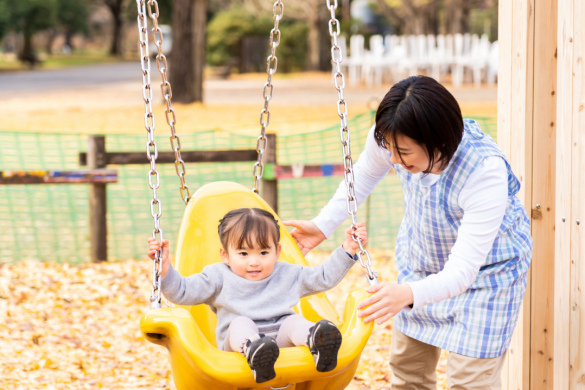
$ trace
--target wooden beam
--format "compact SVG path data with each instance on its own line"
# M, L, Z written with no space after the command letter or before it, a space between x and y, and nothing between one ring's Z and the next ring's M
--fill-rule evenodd
M307 165L300 164L296 165L287 165L289 166L279 165L275 166L275 176L278 180L285 179L315 177L340 176L344 176L345 169L343 164Z
M257 161L257 150L219 150L217 151L181 151L181 157L185 163L214 162L228 162ZM147 164L149 163L145 152L110 152L105 154L105 165ZM158 154L156 163L175 163L175 156L174 152L163 152ZM83 166L87 164L87 153L79 153L79 164Z
M271 206L275 213L278 213L278 191L277 182L276 178L262 177L262 196L267 203ZM264 165L272 164L276 164L277 160L276 149L276 134L272 133L266 135L267 139L267 143L266 147ZM256 160L258 155L256 153Z
M109 169L97 169L95 170L57 171L0 171L0 185L29 184L64 184L87 183L117 183L117 171Z
M90 258L92 262L98 262L107 261L107 207L106 184L102 183L91 183L89 190L89 220L90 242ZM90 136L88 139L88 147L87 164L90 169L96 169L105 168L106 164L105 136Z

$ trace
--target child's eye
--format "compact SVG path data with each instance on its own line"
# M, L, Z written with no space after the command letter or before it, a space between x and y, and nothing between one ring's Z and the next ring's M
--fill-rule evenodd
M240 252L239 255L242 256L247 256L247 252Z
M267 251L262 251L261 254L263 255L267 255L270 253Z

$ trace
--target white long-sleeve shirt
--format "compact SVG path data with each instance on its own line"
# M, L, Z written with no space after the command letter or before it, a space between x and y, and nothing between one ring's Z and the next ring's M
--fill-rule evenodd
M455 243L443 270L422 280L408 283L412 290L414 299L413 309L449 298L461 294L473 283L493 244L504 216L508 200L508 175L505 162L502 158L496 156L485 158L477 169L472 173L459 196L458 202L464 213ZM391 152L378 146L374 138L374 126L368 134L364 152L360 156L354 167L355 191L358 204L364 201L374 189L379 181L383 179L393 167L390 161ZM343 180L338 189L332 198L313 221L326 237L330 236L348 216L346 203L347 195L345 184ZM431 186L439 180L439 175L428 174L420 180L424 186ZM414 175L423 175L421 172Z

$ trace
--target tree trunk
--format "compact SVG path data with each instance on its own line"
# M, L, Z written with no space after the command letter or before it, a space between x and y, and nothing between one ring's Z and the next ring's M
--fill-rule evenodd
M350 0L342 0L342 4L341 8L342 14L342 21L345 23L349 23L351 18L350 13Z
M53 53L53 45L55 40L59 33L56 28L51 28L51 29L47 31L46 51L48 55L52 55Z
M452 34L463 33L464 0L446 0L447 32L448 34Z
M203 102L203 70L205 62L205 40L207 0L174 0L173 7L173 44L169 69L169 80L172 86L173 94L173 100L182 103Z
M114 21L114 28L111 46L110 51L110 55L114 56L118 56L122 54L121 51L121 43L122 37L123 21L121 16L119 12L117 13L113 13Z
M123 18L122 14L127 4L127 0L105 0L105 4L109 9L112 15L113 19L113 28L114 26L112 41L110 49L110 55L117 56L123 54L121 53L122 47L121 47L123 28Z
M315 12L311 12L308 16L308 25L309 29L307 37L307 46L308 50L307 65L307 70L319 70L320 39L319 28L319 21L318 14L315 9Z
M32 38L33 34L25 27L23 35L23 46L22 50L19 55L19 60L24 63L28 63L32 69L38 60L34 52L32 42Z

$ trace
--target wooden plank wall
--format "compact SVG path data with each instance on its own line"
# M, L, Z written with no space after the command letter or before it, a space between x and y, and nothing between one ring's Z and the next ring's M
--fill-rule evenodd
M556 40L558 0L513 0L499 3L499 37L500 49L498 83L498 142L508 157L514 171L523 187L518 195L523 202L531 219L531 226L534 243L534 251L523 309L508 354L508 362L503 371L503 386L507 389L550 389L553 381L554 323L553 296L555 281L553 272L555 247L555 217L556 107L557 91Z
M557 112L557 174L556 183L557 191L556 204L555 267L556 283L555 287L554 388L572 390L583 389L585 385L585 312L583 305L585 301L585 67L584 59L585 55L585 6L581 0L559 0L558 45L558 76L559 108Z
M498 91L498 142L509 158L512 166L524 187L519 196L530 211L534 249L529 282L521 316L508 355L508 362L503 373L503 384L505 389L551 389L576 390L585 388L585 209L585 22L585 2L580 0L513 0L499 3L499 31L500 53Z

